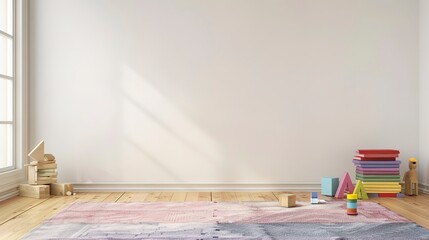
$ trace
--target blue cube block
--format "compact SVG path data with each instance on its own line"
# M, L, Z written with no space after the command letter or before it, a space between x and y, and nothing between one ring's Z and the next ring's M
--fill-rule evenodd
M321 194L327 196L335 196L335 194L339 185L339 178L323 177L321 181Z

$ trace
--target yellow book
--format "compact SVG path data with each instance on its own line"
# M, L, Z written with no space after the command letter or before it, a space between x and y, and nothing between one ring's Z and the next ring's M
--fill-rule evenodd
M370 190L366 190L367 193L399 193L402 191L398 190L391 190L381 191L377 190L377 191Z
M363 186L366 188L364 189L373 188L401 188L401 187L400 185L396 186L382 185L372 185L368 186Z
M363 182L364 185L381 185L379 184L386 185L400 185L400 183L398 182Z

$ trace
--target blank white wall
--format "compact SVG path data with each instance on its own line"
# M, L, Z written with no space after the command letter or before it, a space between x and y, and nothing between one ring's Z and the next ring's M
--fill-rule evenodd
M429 187L429 66L429 1L421 0L419 6L420 12L419 17L420 15L419 29L420 27L420 50L419 48L420 56L420 66L419 70L420 74L420 84L419 88L420 104L420 159L418 167L419 181Z
M345 171L353 172L352 156L357 148L396 148L401 150L401 160L418 155L418 82L418 1L374 0L352 1L337 0L315 1L292 0L282 1L271 0L147 1L85 0L40 0L30 2L31 90L31 144L46 139L46 149L56 155L59 166L60 181L82 182L195 183L305 183L318 182L322 176L339 176Z

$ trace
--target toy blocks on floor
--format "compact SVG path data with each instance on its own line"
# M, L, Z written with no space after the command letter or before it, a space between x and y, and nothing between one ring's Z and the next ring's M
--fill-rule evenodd
M311 198L310 203L313 204L318 204L319 200L318 201L318 196L317 192L311 192Z
M36 164L31 164L27 165L28 171L28 183L38 185L43 184L47 184L56 183L57 181L57 164L55 163L40 163Z
M353 194L356 194L358 199L367 200L368 198L368 196L365 190L365 187L363 185L361 180L357 180L356 185L354 189Z
M49 198L50 196L50 186L48 185L38 185L24 184L20 184L19 187L20 196L35 198L41 199L42 198Z
M73 184L65 184L57 183L57 166L54 154L44 153L44 141L41 141L28 155L30 158L30 164L25 165L27 166L28 184L21 184L19 189L21 196L37 198L48 198L50 194L60 196L73 195ZM51 183L51 186L47 185Z
M296 205L296 195L292 194L282 194L280 195L279 196L279 200L280 206L287 207L295 207Z
M344 198L344 193L352 193L354 190L354 186L352 183L350 176L348 172L345 172L342 177L335 195L335 197L340 199Z
M339 185L339 178L323 177L321 181L321 195L330 196L335 196L335 194Z
M64 183L53 183L51 184L50 185L50 194L56 196L69 196L73 195L73 186L72 184Z

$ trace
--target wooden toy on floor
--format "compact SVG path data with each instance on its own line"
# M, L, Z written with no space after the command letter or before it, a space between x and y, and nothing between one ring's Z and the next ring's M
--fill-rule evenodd
M410 170L405 173L403 179L403 180L405 183L405 195L410 195L408 196L414 195L418 196L418 181L416 168L417 166L417 162L416 158L410 158L408 159L409 163L409 168Z
M287 207L295 207L296 205L296 195L292 194L282 194L280 195L279 196L279 200L280 206Z
M354 189L353 194L356 194L359 199L366 200L368 199L368 196L365 190L365 189L364 185L363 185L361 180L357 180L356 185Z
M318 195L317 192L311 192L311 196L310 203L313 204L323 204L327 202L324 200L318 199Z
M57 166L55 161L55 157L51 154L44 154L44 141L41 141L28 155L31 159L30 164L27 165L28 170L27 175L28 173L28 184L49 184L57 182Z
M317 192L311 192L311 196L310 203L313 204L317 204L318 202L318 197Z
M43 162L44 160L44 141L41 141L28 155L31 159L32 161L30 162Z
M48 198L50 194L60 196L67 196L74 195L73 188L73 184L63 184L57 183L57 166L54 154L44 153L44 141L41 141L28 155L30 158L30 164L26 164L27 168L28 184L21 184L19 188L20 194L22 196L37 198ZM46 184L52 184L50 186Z
M357 198L358 198L357 194L347 194L347 214L350 215L357 215Z
M335 196L339 183L339 178L323 177L321 181L321 195L330 196Z
M343 175L339 184L339 186L335 195L336 198L341 199L344 197L344 193L351 193L354 191L354 187L351 180L350 176L348 172L345 172Z
M69 196L73 195L74 191L73 186L72 184L64 183L54 183L50 184L50 194L56 196Z
M48 185L36 185L24 184L20 184L19 188L20 196L35 198L41 199L42 198L49 198L50 196L50 186Z

